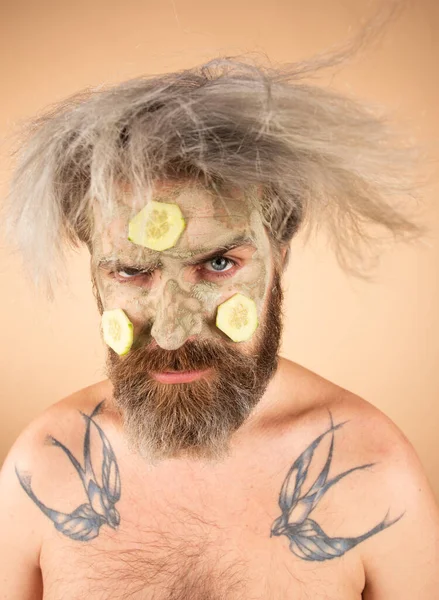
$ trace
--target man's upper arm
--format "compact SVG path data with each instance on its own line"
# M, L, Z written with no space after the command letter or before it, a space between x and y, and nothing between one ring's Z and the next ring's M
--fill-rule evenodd
M369 539L362 547L363 564L365 569L366 583L363 593L364 600L437 600L439 596L439 508L421 464L413 448L393 423L384 420L374 432L377 440L386 440L387 450L382 460L383 469L379 475L383 493L389 500L391 506L398 507L398 515L402 515L400 519L380 534Z
M31 459L30 435L28 430L20 436L9 453L0 472L0 600L37 600L42 598L42 584L39 566L39 555L41 538L40 523L35 523L32 505L20 485L15 470L17 464L27 464Z

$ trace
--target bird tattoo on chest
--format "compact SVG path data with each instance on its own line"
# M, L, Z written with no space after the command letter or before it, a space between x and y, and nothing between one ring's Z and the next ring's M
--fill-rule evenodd
M356 537L329 537L319 524L309 516L329 489L351 473L371 467L376 463L371 463L355 466L328 479L334 452L335 432L349 421L345 421L334 425L332 415L329 411L331 425L308 446L294 462L288 471L280 490L278 503L282 514L273 521L269 537L287 536L289 543L289 549L298 558L308 561L324 561L340 557L360 543L397 522L404 514L389 520L389 511L379 523L368 531ZM31 483L31 475L16 468L17 477L23 489L40 510L52 521L57 531L70 538L77 541L87 542L97 537L102 526L106 525L116 530L120 523L120 515L116 507L121 495L121 483L119 469L114 452L108 439L96 419L102 409L104 399L95 408L90 415L80 412L85 422L85 431L83 445L83 466L63 443L49 435L47 439L49 444L62 450L74 467L80 479L88 500L69 513L62 512L49 507L40 500L33 491ZM307 491L302 494L302 489L309 484L309 473L315 452L326 436L331 436L329 451L324 466ZM102 461L99 481L96 476L91 457L91 432L93 426L102 445Z
M91 540L98 536L100 528L105 524L116 530L120 522L120 515L115 506L121 496L121 484L119 470L114 452L106 435L95 419L102 407L103 400L95 408L89 416L81 412L86 424L83 447L83 467L68 448L58 440L51 436L47 436L48 443L61 449L67 456L78 474L88 498L88 502L83 503L71 513L65 513L46 506L34 493L31 484L31 475L20 471L17 467L16 473L22 487L27 494L46 516L53 522L56 529L66 536L74 540L85 541ZM91 429L92 425L96 429L102 444L101 484L99 484L91 461Z

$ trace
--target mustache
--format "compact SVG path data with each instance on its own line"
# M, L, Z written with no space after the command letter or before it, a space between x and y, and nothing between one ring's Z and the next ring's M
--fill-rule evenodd
M174 350L167 350L155 345L142 346L132 350L124 357L120 357L110 349L109 359L112 365L121 377L124 373L130 376L148 371L181 371L202 370L222 364L239 365L245 360L242 353L231 347L226 348L222 345L209 340L189 340L181 347Z

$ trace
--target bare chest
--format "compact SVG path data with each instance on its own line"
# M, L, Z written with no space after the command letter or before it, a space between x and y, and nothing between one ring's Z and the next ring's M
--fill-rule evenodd
M147 468L132 455L127 454L117 438L98 429L103 448L86 460L100 467L81 469L63 448L73 465L72 474L63 490L63 499L58 493L47 506L57 506L58 513L47 509L29 488L27 492L52 522L41 551L41 565L45 600L123 600L360 600L365 578L358 546L390 524L370 515L370 525L357 519L366 509L364 493L359 494L350 473L363 470L369 465L355 463L354 457L338 452L334 467L334 440L344 422L334 423L331 415L330 424L314 419L311 429L300 428L268 437L262 432L257 436L250 436L232 452L230 460L212 464L195 463L188 461L166 461L157 467ZM77 473L83 485L79 493Z
M325 561L308 561L295 555L286 536L271 536L272 525L279 511L275 496L272 502L266 500L270 495L255 486L244 495L232 487L228 489L182 491L179 498L172 498L156 489L150 490L152 497L142 499L128 495L120 501L120 523L116 530L102 525L99 536L89 542L69 540L55 532L43 550L41 558L44 587L44 600L75 600L86 598L93 600L230 600L360 600L361 594L362 568L356 553Z

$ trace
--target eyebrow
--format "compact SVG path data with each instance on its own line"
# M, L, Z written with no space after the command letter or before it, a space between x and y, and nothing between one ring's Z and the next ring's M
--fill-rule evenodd
M192 252L188 253L192 258L183 262L183 266L192 266L209 260L210 259L226 253L234 249L245 246L256 248L253 240L246 235L241 235L231 240L227 243L214 249L210 249L205 247L196 247ZM149 268L156 268L161 266L160 256L163 252L154 252L151 257L147 257L140 262L128 259L116 259L113 257L104 257L100 258L97 264L97 268L106 268L111 267L115 269L119 269L128 267L139 270L145 270Z

